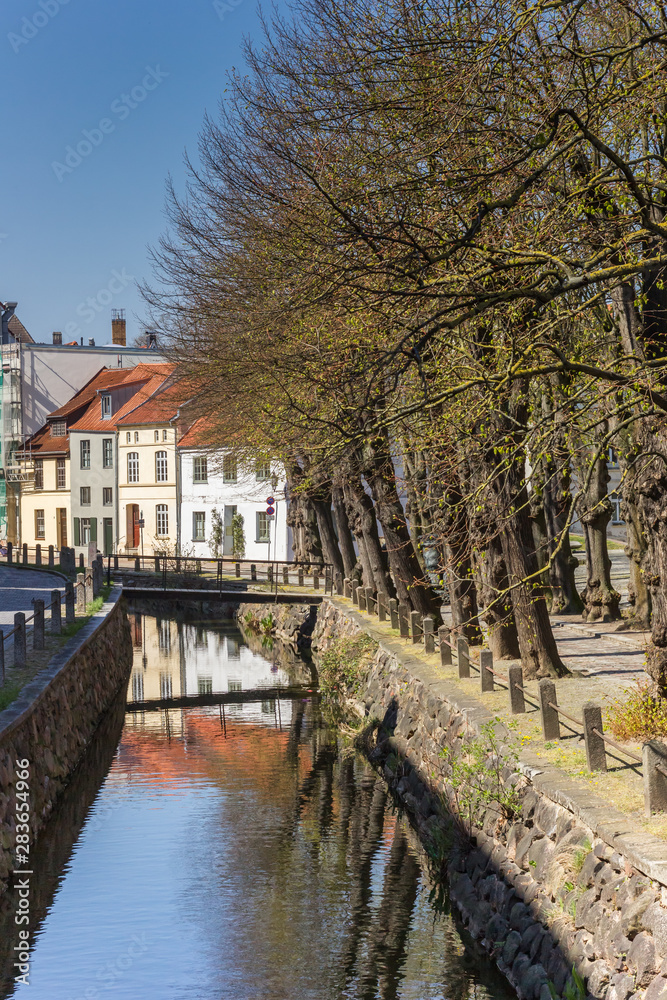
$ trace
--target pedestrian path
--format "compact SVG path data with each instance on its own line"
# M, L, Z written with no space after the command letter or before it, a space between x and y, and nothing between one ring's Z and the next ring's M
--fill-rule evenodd
M33 609L32 599L43 599L46 605L51 604L51 590L60 589L64 594L64 582L61 577L49 573L0 565L0 629L6 632L8 626L13 627L15 612L21 612L31 616Z
M587 626L565 616L555 616L552 620L554 635L560 655L567 668L582 675L608 679L611 684L631 681L645 677L644 666L647 642L650 633L638 631L617 633L612 630L618 627L619 622Z

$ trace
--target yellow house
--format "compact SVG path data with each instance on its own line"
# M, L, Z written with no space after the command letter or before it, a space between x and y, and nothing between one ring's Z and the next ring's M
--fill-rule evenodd
M18 457L33 462L34 476L32 480L22 484L20 505L20 540L31 548L39 543L43 548L52 545L57 549L69 545L68 528L70 509L70 472L69 439L65 417L51 420L27 442L23 451Z

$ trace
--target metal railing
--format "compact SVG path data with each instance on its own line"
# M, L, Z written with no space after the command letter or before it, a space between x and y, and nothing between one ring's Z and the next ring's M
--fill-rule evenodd
M459 678L471 678L471 671L479 674L481 694L494 691L497 680L508 692L510 714L517 715L526 712L526 702L540 712L544 741L561 740L561 725L584 740L588 770L607 772L608 745L632 762L629 766L636 770L640 768L643 779L645 812L647 816L667 811L667 746L656 741L644 742L641 756L628 749L604 732L601 706L589 701L582 706L582 718L576 718L557 704L555 681L544 677L537 682L537 694L529 692L524 683L521 664L510 664L506 675L494 668L492 651L481 650L478 664L472 660L468 643L464 637L456 635L450 627L443 625L435 632L435 620L408 608L398 602L346 578L343 582L343 596L352 600L359 610L376 615L380 621L390 620L391 626L403 639L411 639L413 644L422 643L427 654L439 651L441 666L456 666Z

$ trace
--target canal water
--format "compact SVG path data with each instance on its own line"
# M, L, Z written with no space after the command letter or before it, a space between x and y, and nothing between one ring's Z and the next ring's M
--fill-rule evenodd
M16 941L11 894L4 900L0 923L0 996L42 1000L372 1000L377 997L407 1000L511 1000L511 990L459 931L452 916L436 912L429 900L430 883L409 828L395 811L384 784L361 756L343 747L322 720L309 666L281 647L262 647L258 639L245 640L232 622L182 622L133 613L134 663L127 694L113 707L33 855L32 934L29 986L13 982L12 949ZM215 695L250 692L252 700L223 706L199 704L137 711L136 701ZM305 688L299 697L277 699L270 689L300 683Z

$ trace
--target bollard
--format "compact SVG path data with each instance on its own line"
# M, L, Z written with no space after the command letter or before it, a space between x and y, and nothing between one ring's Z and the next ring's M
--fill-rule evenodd
M525 701L523 689L523 676L521 664L511 664L508 669L508 681L510 710L511 714L520 714L525 712Z
M34 608L33 623L33 650L44 650L44 623L45 619L44 610L44 599L33 599L32 603Z
M360 611L366 611L366 588L359 586L357 589L357 596L358 606Z
M462 637L458 637L456 643L457 658L458 674L459 678L466 678L470 677L470 664L469 649L467 641Z
M400 602L398 607L399 625L399 633L402 638L409 638L409 614L408 607Z
M282 570L283 582L284 586L289 586L289 570L287 566L284 566Z
M14 667L25 667L26 663L26 635L25 614L21 612L17 612L14 616L14 632L13 641Z
M350 599L352 595L352 591L351 584L349 578L345 578L343 582L343 597Z
M55 564L54 553L54 546L49 544L48 549L48 567L53 568Z
M92 568L88 567L87 566L84 577L85 597L85 602L86 606L94 601L93 584L93 575Z
M41 544L37 542L35 549L35 566L42 566L42 559Z
M79 553L79 569L82 570L85 568L84 557L83 553Z
M560 730L558 713L556 709L549 707L549 703L557 706L556 695L556 690L554 682L547 678L542 678L538 683L538 689L543 735L544 740L560 739Z
M239 562L235 562L235 576L240 579L241 573L241 566Z
M304 584L304 573L303 568L299 567L298 572L298 586L303 588Z
M335 587L337 596L344 596L344 583L343 578L340 572L336 572L335 577Z
M55 589L51 593L51 605L50 630L52 634L60 635L62 628L62 612L61 595L60 590Z
M251 580L251 581L256 582L257 580L257 573L256 564L251 564L250 568Z
M399 608L397 599L390 597L389 604L390 623L392 629L397 630L399 629Z
M115 572L119 569L119 558L117 554L114 554L113 559L113 566Z
M385 622L387 617L386 595L383 592L379 591L377 597L377 611L378 617L380 622Z
M273 567L274 566L270 565L267 568L267 576L268 582L270 586L273 586Z
M375 613L375 599L374 592L372 587L364 587L364 593L367 613L370 614Z
M422 622L422 615L416 611L412 611L410 614L410 625L412 640L413 644L421 643L423 633Z
M649 741L643 744L642 752L643 762L643 777L645 816L650 816L657 812L667 812L667 746L659 741ZM662 767L663 771L658 771L658 766Z
M494 676L492 671L493 665L493 655L491 651L487 650L480 651L480 666L481 692L488 692L494 690Z
M155 556L154 559L154 572L157 574L161 573L160 572L160 556Z
M95 559L91 568L91 575L92 595L94 600L97 596L101 588L101 583L99 569L99 564L97 559Z
M65 619L66 625L75 622L75 591L74 584L69 579L65 583Z
M135 572L139 572L141 569L141 563L140 558L141 557L137 556L135 557L134 570Z
M435 634L434 630L435 626L434 619L430 617L425 617L422 624L423 630L425 653L430 654L435 652Z
M77 613L85 614L85 606L86 604L85 597L84 574L78 573L76 580L76 607Z
M584 704L582 712L582 719L584 726L584 736L588 768L592 771L607 771L607 765L605 743L601 735L603 728L601 706L589 701Z
M356 580L352 581L351 588L352 600L353 604L358 606L358 594L359 584Z
M451 634L448 626L444 625L438 629L438 635L440 651L441 665L444 666L448 666L452 664Z
M318 572L314 570L313 575L313 589L319 590L320 584L320 576Z
M27 543L23 543L22 548L22 563L27 566L28 563L28 547Z
M10 564L13 562L13 543L8 541L7 546L7 563Z
M3 687L5 683L5 669L4 646L4 632L0 629L0 671L1 683Z

